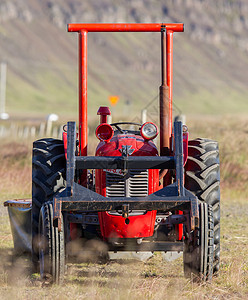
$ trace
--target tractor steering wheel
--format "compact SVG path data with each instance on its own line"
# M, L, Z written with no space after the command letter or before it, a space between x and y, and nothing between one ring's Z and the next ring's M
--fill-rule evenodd
M126 125L124 124L129 125L135 125L141 127L142 125L143 124L132 122L116 122L118 123L114 123L110 124L110 125L115 127L119 132L123 134L125 132L118 126L121 125Z

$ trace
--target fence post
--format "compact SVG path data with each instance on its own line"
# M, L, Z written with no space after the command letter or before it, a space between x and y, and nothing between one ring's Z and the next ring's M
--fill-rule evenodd
M36 133L36 129L33 125L30 130L30 135L33 139L35 137Z
M45 124L43 123L40 124L39 133L39 137L43 137L44 136L45 128Z
M145 109L144 108L141 112L141 123L144 124L147 120L147 110Z

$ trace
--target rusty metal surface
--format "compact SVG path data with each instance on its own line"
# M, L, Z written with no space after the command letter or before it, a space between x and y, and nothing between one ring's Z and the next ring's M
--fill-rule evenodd
M7 207L14 207L27 208L31 208L32 206L32 199L15 199L11 200L8 200L4 202L4 206Z
M170 154L170 146L171 128L170 121L171 123L170 116L170 110L171 108L169 96L169 90L168 86L164 85L160 87L160 155L163 156L169 156Z

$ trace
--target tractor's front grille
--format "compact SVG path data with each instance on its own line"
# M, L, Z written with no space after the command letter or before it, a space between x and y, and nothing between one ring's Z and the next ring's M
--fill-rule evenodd
M129 197L144 197L148 195L148 170L130 170L130 176L128 180L128 189Z
M109 197L144 197L148 195L148 170L129 170L129 172L124 176L114 174L107 172L106 173L106 196Z
M144 170L129 170L127 174L123 176L106 172L106 196L109 197L144 197L148 195L148 170L142 169ZM129 213L129 215L141 215L147 212L145 211L134 211ZM122 211L111 211L110 214L115 215L121 215Z
M125 197L126 193L125 194L126 190L125 177L107 172L106 173L106 196L109 197Z

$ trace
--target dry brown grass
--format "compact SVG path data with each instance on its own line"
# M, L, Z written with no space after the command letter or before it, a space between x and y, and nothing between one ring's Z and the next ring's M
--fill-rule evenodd
M9 195L20 198L30 195L31 187L31 142L20 142L4 140L0 150L0 179L1 177L0 185L1 197L6 199Z
M214 278L212 284L194 284L183 277L182 258L172 262L165 262L159 253L145 263L132 261L120 262L111 261L105 264L87 263L69 265L65 283L62 287L45 285L39 279L38 275L30 275L31 270L28 258L22 257L13 259L11 234L6 210L0 205L0 294L2 299L35 299L39 298L52 299L166 299L248 299L248 176L248 119L243 119L235 122L232 118L217 120L191 120L188 125L192 139L199 136L212 138L220 141L222 192L221 215L221 264L219 276ZM1 203L7 199L18 197L29 197L31 192L31 143L16 142L14 145L6 140L0 150L0 173L1 179L0 184L1 190L0 195Z

